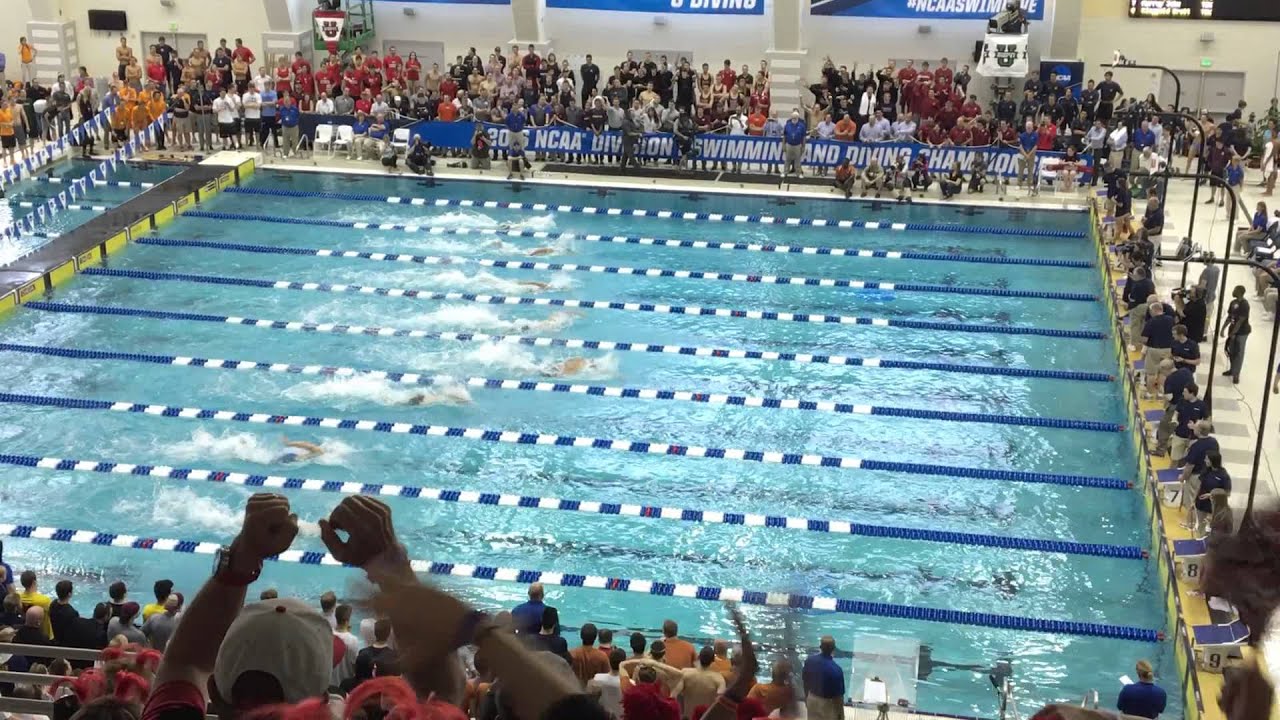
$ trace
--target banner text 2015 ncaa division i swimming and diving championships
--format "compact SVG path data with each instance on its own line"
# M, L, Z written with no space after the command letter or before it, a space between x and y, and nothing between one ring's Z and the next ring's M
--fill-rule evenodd
M811 11L812 15L923 19L986 20L1006 8L1007 0L812 0ZM1029 20L1043 20L1045 0L1023 0L1022 4Z

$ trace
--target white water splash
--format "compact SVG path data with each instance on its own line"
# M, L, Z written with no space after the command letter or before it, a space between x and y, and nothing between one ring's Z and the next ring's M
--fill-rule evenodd
M406 318L403 324L409 327L432 328L459 328L467 330L531 333L552 332L567 328L577 317L571 313L560 311L554 312L542 319L505 318L489 307L473 305L446 305L436 310Z
M302 383L285 390L285 396L295 399L330 402L342 407L348 407L366 402L373 402L385 405L431 405L444 404L455 405L472 403L472 397L465 386L455 382L418 386L401 385L367 374L331 378L323 381Z
M207 461L211 459L238 460L266 465L278 464L278 460L285 450L282 437L267 439L251 433L229 431L216 435L202 428L198 428L193 432L190 440L180 442L170 446L170 452L181 460L196 460ZM321 455L292 463L296 465L313 464L336 466L345 466L356 451L355 447L336 439L326 439L321 445L325 452ZM307 438L290 438L298 440L307 440Z

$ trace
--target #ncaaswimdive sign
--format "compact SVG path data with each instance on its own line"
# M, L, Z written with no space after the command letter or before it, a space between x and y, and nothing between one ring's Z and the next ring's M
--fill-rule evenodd
M986 20L1005 9L1008 0L811 0L811 14L829 16L872 17L925 20ZM1023 0L1023 7L1029 20L1044 20L1044 0Z
M764 15L764 0L547 0L546 4L547 8L637 12L657 14Z

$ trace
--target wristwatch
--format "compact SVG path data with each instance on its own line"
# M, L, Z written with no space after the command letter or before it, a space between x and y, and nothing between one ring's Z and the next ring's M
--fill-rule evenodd
M213 571L213 578L223 584L235 587L246 587L258 579L263 565L260 560L251 572L235 568L235 554L233 548L229 546L222 546L215 554L215 559Z

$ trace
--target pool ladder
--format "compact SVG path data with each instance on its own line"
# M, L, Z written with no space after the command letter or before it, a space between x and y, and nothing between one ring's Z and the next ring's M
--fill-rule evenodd
M999 713L998 716L999 720L1022 720L1019 712L1017 706L1013 683L1009 678L1005 678L998 690L998 694L1000 701Z
M1082 708L1093 709L1097 709L1099 705L1099 692L1095 689L1091 689L1086 692L1082 700L1081 705Z

